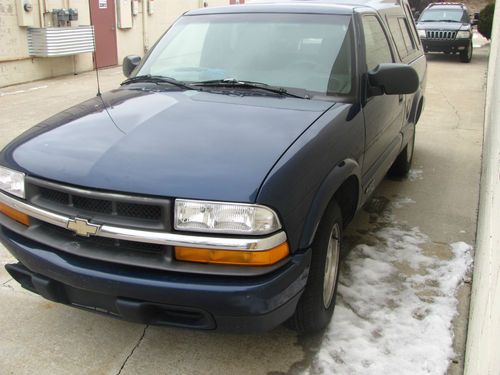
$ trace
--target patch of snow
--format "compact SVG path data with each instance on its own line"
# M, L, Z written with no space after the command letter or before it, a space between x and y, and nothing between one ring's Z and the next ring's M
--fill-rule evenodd
M479 48L484 46L490 43L490 41L481 35L478 31L474 30L473 35L473 39L472 37L473 43L473 48Z
M401 208L405 205L410 204L414 204L417 202L412 199L407 197L397 197L391 201L391 206L394 208Z
M306 372L310 374L356 374L444 375L454 355L453 348L452 320L456 314L457 301L455 293L472 264L471 246L463 242L450 244L449 259L443 260L425 251L424 246L431 240L417 228L408 228L396 223L391 215L386 213L377 222L374 230L369 233L371 245L363 244L357 245L346 258L341 271L337 302L333 320L326 332L322 343L309 368Z
M422 180L423 178L423 170L421 169L410 169L410 170L408 174L408 179L411 181Z

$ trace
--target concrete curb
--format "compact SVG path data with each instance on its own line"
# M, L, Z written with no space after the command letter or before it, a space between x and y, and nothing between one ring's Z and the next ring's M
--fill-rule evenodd
M500 375L500 358L498 350L500 346L500 197L500 57L499 49L500 45L500 10L497 5L495 12L488 70L482 167L476 253L472 289L471 305L466 350L464 375Z

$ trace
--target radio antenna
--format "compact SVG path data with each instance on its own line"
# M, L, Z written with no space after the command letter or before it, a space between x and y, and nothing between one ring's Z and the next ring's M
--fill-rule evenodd
M92 27L93 44L94 44L93 58L95 66L96 77L97 87L97 96L101 97L100 83L99 76L99 72L97 58L97 50L95 34L95 28L93 22L92 3L91 5L92 0L89 0L90 23Z

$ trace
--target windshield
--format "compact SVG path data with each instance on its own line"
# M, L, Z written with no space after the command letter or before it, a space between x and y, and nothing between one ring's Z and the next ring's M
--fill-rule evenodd
M313 94L334 95L350 95L353 86L352 79L351 17L347 16L300 14L264 14L242 13L183 17L168 31L151 52L137 73L139 75L167 76L188 83L228 79L257 82L285 88L291 92L295 89L304 90Z
M464 16L464 11L460 9L430 9L423 12L418 22L463 22Z

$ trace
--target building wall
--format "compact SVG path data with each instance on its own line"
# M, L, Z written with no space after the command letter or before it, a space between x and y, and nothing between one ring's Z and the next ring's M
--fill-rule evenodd
M93 66L92 54L88 53L64 57L37 58L39 57L29 57L27 43L27 27L18 27L16 0L0 0L0 88L14 84L92 70ZM139 0L139 13L132 17L133 25L131 29L123 29L117 28L117 35L118 63L122 61L125 56L133 54L143 56L146 50L150 48L169 26L184 12L191 9L203 6L204 1L196 0L154 0L154 13L149 15L147 11L147 0ZM31 0L33 7L32 13L34 23L32 27L51 26L51 20L48 14L42 15L40 9L49 11L56 8L77 8L79 12L79 20L71 24L73 26L90 24L90 16L88 0ZM229 0L207 0L208 6L217 6L229 4Z
M90 53L64 57L52 58L29 58L27 42L27 28L18 26L16 2L12 0L0 0L0 87L22 82L30 81L77 72L92 70L92 57ZM69 0L70 6L79 9L79 23L83 25L90 23L88 4L87 0ZM34 23L33 27L40 27L41 23L40 14L40 1L32 1ZM65 0L46 0L47 9L60 8L64 6Z

